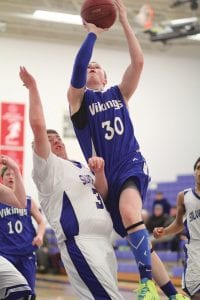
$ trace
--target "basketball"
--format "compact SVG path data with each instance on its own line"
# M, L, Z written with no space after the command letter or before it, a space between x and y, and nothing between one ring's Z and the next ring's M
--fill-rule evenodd
M81 8L81 15L82 19L86 21L88 23L92 23L101 28L109 28L114 24L117 15L115 6L112 0L85 0Z

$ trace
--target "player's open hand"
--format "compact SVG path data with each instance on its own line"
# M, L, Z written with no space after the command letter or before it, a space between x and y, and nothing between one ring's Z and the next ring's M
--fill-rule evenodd
M25 86L29 89L31 89L31 88L36 86L36 82L32 75L27 71L25 67L21 66L20 65L20 70L19 75L22 81L24 86Z
M156 227L155 229L154 227L153 234L156 239L158 239L164 235L164 227Z
M99 173L104 172L104 168L105 162L104 164L104 159L100 157L95 157L97 156L89 158L88 163L88 165L91 171L95 173L93 174L95 174Z
M119 14L119 21L121 21L125 18L127 18L127 10L122 0L113 0L113 4L114 3Z

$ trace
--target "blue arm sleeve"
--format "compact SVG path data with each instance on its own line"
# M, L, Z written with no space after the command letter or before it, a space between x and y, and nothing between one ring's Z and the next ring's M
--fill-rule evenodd
M87 36L82 45L77 55L74 63L72 76L71 81L71 85L75 88L81 88L85 86L86 84L87 68L91 58L95 42L97 38L96 34L91 32L87 35Z

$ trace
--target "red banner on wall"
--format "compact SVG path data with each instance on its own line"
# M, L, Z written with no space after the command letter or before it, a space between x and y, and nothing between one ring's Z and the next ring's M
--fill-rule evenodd
M1 145L10 146L23 146L24 142L24 104L8 103L2 103L1 106Z
M23 150L10 150L2 149L1 152L1 154L6 155L7 155L13 158L19 166L22 173L23 173L23 157L24 155Z
M24 129L25 117L24 112L25 114L25 108L24 104L13 103L7 102L2 102L0 105L0 113L1 117L0 128L0 153L11 156L20 166L20 167L23 172L23 166L24 146Z

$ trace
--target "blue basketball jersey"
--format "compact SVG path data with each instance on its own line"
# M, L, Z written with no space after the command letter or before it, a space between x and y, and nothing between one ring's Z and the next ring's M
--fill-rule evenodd
M138 143L134 134L134 130L127 107L122 96L118 86L114 86L103 92L100 91L86 90L82 105L79 111L72 116L72 120L76 135L78 139L86 160L92 156L97 155L103 157L105 161L105 172L110 186L115 185L117 189L126 179L137 174L137 167L140 163L144 164L145 161L140 152Z
M71 117L76 135L86 160L95 155L103 157L105 162L105 171L109 186L109 201L106 202L107 207L112 217L114 228L120 235L124 236L126 232L122 223L118 205L119 195L122 186L128 178L133 178L144 201L149 180L148 171L145 160L141 154L137 140L134 133L134 130L128 109L119 89L117 85L104 91L86 90L82 104L78 112Z
M33 238L37 235L34 227L32 223L31 214L31 201L30 197L27 197L27 207L23 209L13 207L0 203L0 254L4 255L23 255L30 254L38 248L32 245Z

